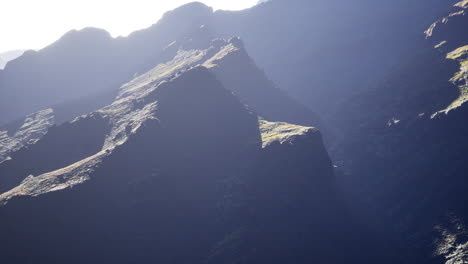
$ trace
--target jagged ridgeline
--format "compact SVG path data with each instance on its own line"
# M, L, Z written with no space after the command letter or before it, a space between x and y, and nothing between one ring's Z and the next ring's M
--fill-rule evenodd
M373 257L361 256L353 238L369 236L364 229L351 220L336 189L332 164L323 144L321 133L315 128L281 122L286 121L307 124L319 122L312 112L287 96L272 83L247 54L240 39L206 41L192 39L173 42L162 51L159 63L114 91L97 98L84 98L36 112L25 119L6 125L2 134L2 161L0 165L1 234L10 238L1 242L1 260L12 263L25 263L35 261L42 263L156 262L197 263L271 263L325 261L339 263L349 259L365 259ZM114 96L113 102L90 113L74 118L76 115L106 102ZM197 28L195 36L204 28Z
M202 264L315 263L413 263L455 264L468 262L466 150L468 146L467 127L468 36L467 1L415 0L376 1L372 0L269 0L243 11L216 11L200 3L188 4L167 13L156 24L125 37L113 38L103 30L91 28L69 32L53 44L39 51L29 51L8 63L0 74L0 263L198 263Z

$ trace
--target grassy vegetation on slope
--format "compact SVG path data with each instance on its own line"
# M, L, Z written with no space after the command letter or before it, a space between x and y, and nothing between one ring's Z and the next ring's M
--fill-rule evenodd
M447 110L453 109L459 106L468 101L468 45L457 48L457 49L447 54L447 59L455 60L460 63L460 71L456 73L450 81L459 87L460 91L460 95L458 99L453 102L448 108Z

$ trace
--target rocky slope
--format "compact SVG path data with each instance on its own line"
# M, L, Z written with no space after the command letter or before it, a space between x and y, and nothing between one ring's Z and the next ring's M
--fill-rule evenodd
M47 130L52 126L53 122L53 112L50 108L33 114L28 116L24 121L24 122L16 132L12 133L6 130L0 132L0 163L9 158L9 154L18 150L22 148L25 144L29 144L34 143L39 139L46 134Z
M468 23L464 14L466 6L461 2L449 12L448 16L433 24L426 32L428 38L427 43L418 49L419 53L392 73L373 91L362 93L344 106L336 116L346 117L331 123L341 123L341 131L346 131L340 139L337 148L331 151L344 174L341 178L346 190L351 193L350 197L360 197L360 201L367 200L367 207L376 209L383 228L399 234L402 240L400 243L411 252L407 257L410 263L463 263L466 259L466 190L468 186L466 180L466 160L464 152L467 148L466 104L465 99L466 80L465 63L466 28Z

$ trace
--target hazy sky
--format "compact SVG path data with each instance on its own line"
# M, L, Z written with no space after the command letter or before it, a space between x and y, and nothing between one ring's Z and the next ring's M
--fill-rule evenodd
M157 22L164 12L175 8L185 3L194 2L189 0L0 0L0 52L17 49L40 49L56 40L67 31L91 26L105 29L110 32L113 36L126 35L135 30L147 27ZM255 5L259 0L200 0L215 9L239 10Z

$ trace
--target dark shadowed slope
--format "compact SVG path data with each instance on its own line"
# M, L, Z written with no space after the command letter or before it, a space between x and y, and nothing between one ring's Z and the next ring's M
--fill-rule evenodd
M466 53L468 20L464 14L466 7L461 1L460 7L454 7L445 18L436 23L426 32L428 37L427 43L415 50L416 55L411 58L387 77L374 91L362 93L353 100L344 105L342 113L336 116L347 117L340 120L344 132L337 148L332 151L332 155L345 173L341 182L345 182L346 189L361 199L368 201L366 208L377 208L384 228L401 236L403 247L413 252L407 258L414 263L464 263L467 258L467 239L465 227L467 223L467 197L466 192L468 185L466 174L468 170L466 159L468 125L466 123L468 107L466 103Z

